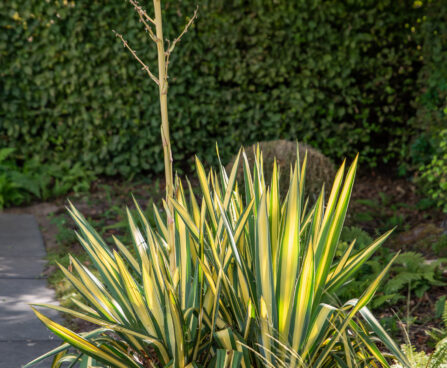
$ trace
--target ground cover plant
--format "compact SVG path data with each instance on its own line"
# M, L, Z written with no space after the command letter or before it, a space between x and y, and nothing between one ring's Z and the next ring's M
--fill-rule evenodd
M15 164L15 163L8 160L8 156L10 156L14 150L10 148L0 149L0 209L11 204L20 204L28 199L34 191L35 196L38 192L36 186L32 182L30 186L30 180L20 172L19 168Z
M66 343L29 365L54 354L54 365L59 367L62 363L117 367L254 367L265 366L302 367L389 366L390 357L408 367L407 358L366 307L391 265L393 259L356 299L339 302L335 294L388 237L391 231L382 235L360 251L355 250L355 240L336 257L356 173L358 156L347 170L344 162L336 175L327 201L323 189L314 204L305 198L306 157L300 164L299 155L292 169L287 196L280 194L280 171L274 161L270 185L265 182L263 156L258 148L252 169L244 152L240 152L229 174L222 164L206 173L200 160L196 158L196 174L200 189L198 200L187 180L188 197L181 180L173 175L167 103L169 57L174 48L192 24L193 16L181 34L165 49L162 27L160 0L154 0L154 17L150 17L136 2L130 1L158 50L158 77L154 75L121 35L116 34L159 87L161 119L161 135L164 153L166 197L161 208L155 208L153 214L155 224L151 225L136 202L136 217L128 209L127 216L133 247L128 247L114 236L114 247L109 247L77 209L70 204L69 211L78 228L78 239L90 259L91 267L70 256L70 268L61 267L62 272L84 299L72 299L81 311L59 306L37 304L33 307L47 307L70 314L99 326L96 330L78 334L49 319L35 308L36 316ZM237 184L238 162L244 160L244 185ZM71 347L79 352L73 355Z
M439 313L442 319L443 327L439 328L434 328L426 332L433 337L436 343L433 351L429 354L423 351L416 351L415 347L408 340L407 345L402 346L404 352L410 362L412 367L417 368L443 368L447 367L447 330L445 329L447 326L447 308L446 297L444 296L437 301L437 313ZM402 368L402 366L397 363L391 367L394 368Z
M36 199L45 200L51 197L58 197L71 192L79 193L88 191L91 183L96 177L93 172L82 167L80 163L72 165L67 162L55 164L42 164L33 159L24 163L18 163L13 154L16 149L8 148L2 148L0 151L0 209L14 205L19 205L31 202Z
M422 183L422 187L426 190L428 194L444 212L447 212L447 129L443 129L439 134L438 142L439 142L437 151L429 163L420 168L421 174L420 180Z

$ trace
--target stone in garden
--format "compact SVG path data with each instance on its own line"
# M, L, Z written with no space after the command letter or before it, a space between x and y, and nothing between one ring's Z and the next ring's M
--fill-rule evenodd
M299 148L300 163L302 164L307 150L306 192L306 196L310 196L310 200L315 200L321 191L323 183L326 189L326 194L330 190L336 171L335 167L331 160L316 149L308 145L300 143ZM259 143L261 151L263 155L264 169L266 184L270 185L273 168L273 162L275 157L280 168L280 190L282 196L286 195L288 189L290 177L290 165L294 165L297 155L297 146L296 142L284 140L274 140L272 141L264 141ZM254 160L254 152L257 146L257 144L244 148L251 168L253 168ZM238 172L238 178L243 178L243 165L241 159ZM226 166L227 172L231 171L235 157Z

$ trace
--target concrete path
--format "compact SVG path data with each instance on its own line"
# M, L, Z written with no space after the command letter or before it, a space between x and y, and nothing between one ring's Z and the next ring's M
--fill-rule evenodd
M53 290L48 289L46 280L41 276L45 262L43 258L46 254L42 238L35 218L31 215L0 214L0 368L18 368L60 344L60 340L49 332L33 313L28 303L56 303ZM53 319L61 320L55 311L43 310L44 314ZM42 368L51 367L51 358L34 367Z

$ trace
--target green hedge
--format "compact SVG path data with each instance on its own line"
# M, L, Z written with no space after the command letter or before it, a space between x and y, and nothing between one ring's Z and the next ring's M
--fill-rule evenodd
M433 200L437 207L447 213L447 1L431 1L426 7L423 16L419 18L414 26L413 30L420 46L420 58L423 65L419 74L418 83L418 94L414 101L418 113L413 119L413 124L424 128L411 146L412 163L418 167L416 179L422 193Z
M435 0L425 4L420 16L417 20L412 29L415 38L418 44L419 58L422 64L418 77L417 93L413 103L417 112L411 122L415 126L421 127L421 134L415 139L411 150L412 160L415 165L431 163L434 154L445 155L445 147L441 148L442 144L440 132L447 128L447 0ZM443 134L444 140L447 135Z
M276 138L296 139L308 142L335 158L360 152L370 164L403 159L412 131L407 122L415 113L411 103L420 64L410 30L404 25L414 23L421 10L412 7L412 1L390 0L302 0L296 1L248 0L200 1L199 17L194 27L182 40L171 59L170 82L170 116L175 161L182 166L196 152L207 161L214 159L214 141L218 141L223 158L229 158L241 144ZM90 1L44 0L9 0L0 3L0 120L0 146L15 147L20 160L35 156L43 162L78 161L100 173L128 175L139 172L160 172L162 168L162 150L159 137L159 108L156 88L114 35L112 29L122 33L139 55L156 67L155 47L149 42L131 6L123 0ZM185 25L198 0L165 1L166 34L171 38Z

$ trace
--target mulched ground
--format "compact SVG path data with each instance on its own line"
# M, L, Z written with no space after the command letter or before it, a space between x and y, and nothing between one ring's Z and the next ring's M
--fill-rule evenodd
M447 216L440 211L432 207L424 208L424 201L428 200L419 193L417 187L410 181L404 178L400 178L390 174L379 173L375 171L364 171L359 173L354 186L350 209L351 219L353 214L371 211L371 206L360 203L358 201L366 200L374 202L382 207L382 211L378 210L374 213L380 215L362 222L357 219L356 223L361 226L365 231L372 232L376 229L382 227L384 219L400 215L404 220L397 230L401 232L415 227L423 223L431 223L443 227L447 230Z
M360 227L374 236L378 229L382 232L396 226L395 234L389 239L386 246L396 251L413 251L421 253L428 259L435 259L440 255L445 256L447 249L439 249L435 252L430 245L441 236L447 234L447 215L432 207L425 209L427 199L422 196L415 185L406 179L371 171L372 172L361 172L357 178L354 187L350 209L350 215L346 222ZM409 306L412 311L411 315L416 321L410 326L409 333L410 340L419 350L432 351L430 339L425 331L435 327L440 327L440 319L434 319L435 303L439 297L447 294L447 287L432 287L421 299L411 298ZM400 314L400 318L403 318L402 311L407 311L407 304L403 304L394 309L384 309L379 311L380 318L389 318ZM444 272L445 280L447 282L447 276ZM376 207L370 201L376 203Z

